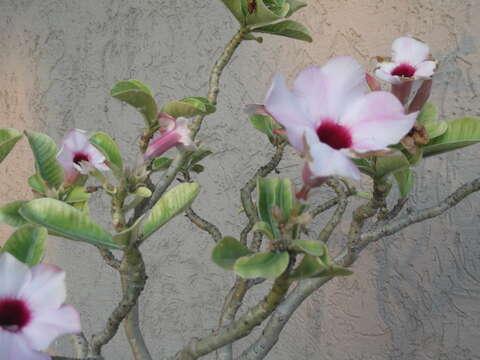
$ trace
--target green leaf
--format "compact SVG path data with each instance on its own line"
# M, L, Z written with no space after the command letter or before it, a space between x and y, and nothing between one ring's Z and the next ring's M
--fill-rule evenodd
M145 239L177 215L185 211L193 202L199 193L201 187L196 183L183 183L178 185L164 194L153 207L144 225L142 233Z
M175 118L182 117L189 118L198 115L204 115L209 114L215 112L215 108L207 99L198 97L189 97L180 100L168 103L164 105L161 111L162 113L166 113Z
M305 278L315 277L329 268L319 257L306 254L303 258L300 264L294 270L289 277L292 279L297 280Z
M273 24L267 25L260 27L252 29L253 32L266 33L274 35L287 37L308 42L312 42L313 40L308 29L303 25L299 23L292 20L286 20Z
M342 276L349 276L353 274L354 273L350 270L346 268L339 266L333 265L323 274L320 275L323 276L327 276L331 277Z
M84 202L89 200L91 196L91 193L88 193L86 187L82 186L74 186L68 193L65 199L65 202L69 203Z
M114 235L113 237L113 241L118 244L121 245L129 245L131 241L131 239L137 237L138 235L140 226L145 215L142 215L142 216L138 218L132 226L125 230Z
M245 17L242 8L242 4L240 0L221 0L229 9L241 25L257 25L271 22L279 20L286 16L289 12L290 6L288 2L284 1L282 6L271 6L273 5L271 0L256 0L256 8L251 14L249 13Z
M154 158L151 164L152 171L156 171L165 170L169 168L173 160L169 158L165 157Z
M381 177L385 177L394 172L407 168L411 165L408 160L404 154L398 151L395 155L383 157L378 157L376 160L376 176Z
M433 139L442 135L447 131L448 127L448 123L444 121L437 121L435 122L429 122L424 125L430 140L430 141Z
M295 195L291 181L292 180L286 179L280 179L278 183L277 189L276 200L276 205L281 209L282 215L281 222L286 222L289 218L292 212L292 209L294 205L294 201Z
M28 183L31 188L41 194L45 194L46 190L46 185L44 181L40 176L38 173L36 173L28 178Z
M411 191L415 183L415 175L411 169L408 168L403 170L399 171L394 174L396 181L397 182L400 194L400 197L403 198L407 197Z
M270 252L268 253L259 253L239 258L234 265L234 271L243 278L255 278L260 277L268 279L274 279L278 277L287 269L289 262L289 256L288 252Z
M196 173L200 173L204 171L205 169L203 165L199 164L197 164L193 165L190 169L192 169L190 170Z
M207 157L208 156L212 154L213 152L207 149L201 144L197 150L191 155L190 160L190 165L192 165L196 164Z
M253 252L233 237L224 237L214 248L212 254L212 260L215 264L224 269L229 270L233 270L235 262L241 257L246 256L253 254Z
M274 131L275 130L281 129L281 127L272 117L264 115L258 114L254 114L250 116L250 121L254 128L268 136L269 140L272 142L275 136Z
M31 146L39 174L43 180L47 183L49 187L57 188L64 182L64 173L62 168L57 161L56 157L58 153L58 149L54 141L48 136L46 134L26 131L25 133Z
M22 200L17 200L19 201L14 201L4 205L0 207L0 223L4 223L14 227L18 227L24 225L28 223L26 219L25 219L20 215L19 210L24 204L28 203L28 201Z
M33 200L22 206L19 211L22 216L31 222L45 227L64 237L74 240L87 242L97 246L113 248L120 248L112 241L112 235L79 210L63 202L49 198L42 198Z
M280 233L272 214L272 209L276 204L277 187L280 179L275 178L271 178L267 179L259 177L257 185L258 197L257 203L259 216L262 221L268 224L272 231L273 236L276 240L280 237Z
M118 170L123 170L123 161L118 147L114 140L107 134L103 132L94 132L91 136L89 140L91 144L95 146L105 157L107 161L114 165Z
M408 151L404 150L404 154L407 158L411 166L414 166L418 164L423 158L423 148L421 147L419 148L417 148L417 150L415 154L410 154Z
M74 207L74 208L80 211L87 216L90 216L89 205L88 201L82 201L80 202L75 202L70 205Z
M0 162L2 162L5 158L8 155L15 145L20 139L22 135L18 130L11 128L2 128L0 131Z
M268 223L261 221L255 224L252 230L252 231L256 231L260 232L267 237L274 242L275 238L273 234L271 226Z
M434 139L423 148L425 157L436 155L468 146L480 142L480 118L468 117L461 118L448 123L448 129L444 134Z
M138 80L130 80L126 81L122 81L118 83L111 89L111 96L134 107L143 115L146 122L149 127L153 127L157 122L157 116L158 110L156 102L150 89Z
M416 120L419 124L424 125L428 123L436 122L438 118L438 110L436 105L431 103L426 103L422 108Z
M307 3L304 2L299 0L289 0L289 3L290 7L286 17L289 17L302 8L307 6Z
M45 249L45 244L47 236L47 229L33 225L25 225L15 231L6 242L2 250L7 252L13 255L20 261L30 266L35 266L41 262Z
M293 242L292 240L292 245L293 249L299 252L301 252L314 256L320 256L324 255L325 251L325 246L323 242L310 240L294 240Z
M362 158L353 158L352 160L360 171L361 172L368 176L373 177L375 176L375 171L372 165L368 159Z

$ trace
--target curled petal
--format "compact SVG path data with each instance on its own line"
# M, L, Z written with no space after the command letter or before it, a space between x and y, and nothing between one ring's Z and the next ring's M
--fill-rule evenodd
M0 298L5 297L16 297L21 290L24 284L30 280L31 276L29 268L24 264L17 260L14 256L6 252L0 255Z
M146 160L152 159L156 157L160 156L167 151L178 144L181 137L181 134L174 130L172 130L159 137L150 143L146 151L144 156Z
M415 72L414 77L418 79L427 79L431 78L435 71L437 64L435 61L425 61L420 64L417 67Z
M292 94L288 89L285 84L284 78L281 74L277 74L274 79L272 86L265 102L265 106L267 110L275 119L277 121L285 127L291 145L300 152L303 152L303 128L308 127L313 128L314 124L307 116L296 95Z
M407 63L411 65L416 66L427 59L429 55L429 49L428 45L422 42L417 40L410 37L400 37L395 40L392 45L392 58L395 63Z
M332 120L337 120L342 114L345 109L345 105L362 95L366 87L363 68L354 58L347 56L340 56L330 59L323 67L311 67L301 72L294 81L294 93L301 101L302 105L310 119L314 121L314 125L318 125L323 118L328 118Z
M341 176L352 178L356 180L360 180L360 173L358 169L355 165L342 151L336 150L325 144L319 141L317 136L307 131L306 136L306 141L308 145L308 154L307 156L309 161L308 165L314 176L318 177Z
M352 137L352 149L358 152L362 152L386 149L388 145L392 145L398 143L410 130L413 126L418 114L417 112L407 115L405 115L403 106L396 97L389 93L383 91L379 91L368 94L351 105L345 115L341 120L342 124L350 129Z

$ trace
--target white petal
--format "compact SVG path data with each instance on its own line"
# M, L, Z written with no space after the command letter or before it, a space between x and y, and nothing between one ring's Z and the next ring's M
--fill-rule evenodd
M79 152L83 150L86 146L90 144L87 136L86 131L78 129L71 129L66 132L62 141L62 145L67 148L71 151L75 152Z
M418 65L414 75L415 78L420 79L429 79L434 73L437 65L435 61L425 61Z
M417 113L405 115L403 106L395 96L390 93L382 91L376 91L368 94L351 105L341 122L350 129L352 136L352 144L351 148L359 152L363 152L386 149L388 145L396 144L408 133L413 126L417 117Z
M309 167L313 174L317 177L340 176L352 178L356 180L360 180L360 172L353 162L345 155L341 151L336 150L325 144L318 141L319 138L309 132L306 135L306 140L308 144L310 156L313 160L309 162Z
M89 144L89 145L85 147L85 153L88 154L90 164L97 169L102 171L106 171L110 169L108 167L105 163L106 158L105 157L100 151L93 146L93 145Z
M395 63L389 62L383 62L385 63L380 63L375 71L375 75L382 80L392 84L399 84L401 81L399 76L397 76L391 75L392 72L397 65Z
M349 103L362 95L366 88L365 73L361 66L354 58L346 56L339 56L331 59L322 67L312 67L305 70L298 75L294 83L294 92L301 101L303 107L307 109L308 116L314 120L317 126L325 118L336 121L340 118L345 108L345 104Z
M425 60L429 55L429 47L424 43L412 38L408 37L400 37L395 40L392 45L392 58L394 62L398 64L403 63L407 63L411 65L416 66Z
M46 350L53 340L62 335L67 334L79 333L81 330L79 313L71 306L66 305L56 309L47 309L34 314L31 322L21 331L33 349L38 350Z
M301 153L303 150L303 128L308 127L313 127L313 121L311 121L305 113L297 97L289 91L281 74L277 74L274 79L272 86L268 94L265 102L265 106L267 110L275 119L277 121L285 127L291 145Z
M56 309L64 303L66 297L65 272L56 266L44 264L40 264L31 269L32 276L30 282L25 285L19 294L19 297L23 298L28 303L31 310L34 311L39 311L43 309Z
M0 255L0 298L7 297L17 297L23 286L28 283L31 277L31 273L29 268L10 254L6 252Z
M21 334L12 333L7 331L0 330L0 358L3 360L50 360L50 357L46 355L33 350L26 341Z

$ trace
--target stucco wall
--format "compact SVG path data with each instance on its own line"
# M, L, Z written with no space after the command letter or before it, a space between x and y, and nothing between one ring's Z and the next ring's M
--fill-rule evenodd
M59 141L64 131L71 127L107 131L118 140L131 164L136 160L127 149L133 150L142 121L135 112L110 98L109 90L116 81L129 78L141 79L153 88L159 103L205 92L209 68L237 26L219 0L0 0L0 125L44 130ZM355 276L334 280L308 300L290 322L268 359L333 359L338 360L385 359L480 359L480 295L479 196L473 196L443 217L413 227L368 249L354 268ZM241 110L242 104L262 101L274 71L282 71L290 78L309 64L320 64L334 54L352 54L371 70L374 55L388 55L391 41L399 35L412 34L428 42L441 65L435 84L433 99L440 106L442 117L448 120L466 114L480 116L480 63L480 1L471 0L309 0L310 6L297 17L312 30L316 42L309 44L281 38L270 38L263 44L244 42L225 73L217 113L208 119L200 138L216 152L204 162L208 170L198 177L204 188L195 208L209 219L215 219L225 234L237 235L245 220L239 212L238 188L271 153L264 138L252 129ZM218 309L233 277L215 267L209 260L213 242L181 217L145 245L149 285L141 300L141 318L147 342L156 358L172 353L191 337L203 334L217 324ZM51 238L47 260L67 269L70 301L81 311L84 330L89 334L99 329L119 296L117 276L101 262L96 251L89 246ZM426 206L438 200L464 182L479 175L479 146L431 159L417 169L418 181L410 206ZM24 139L0 169L1 203L29 197L25 182L33 167ZM107 359L131 359L121 331L106 349ZM298 163L292 151L280 167L283 175L298 177ZM96 194L95 214L107 221L108 208ZM71 354L65 338L54 347L55 351ZM11 231L2 226L2 239ZM341 235L332 244L341 245ZM347 224L341 224L340 230L345 232Z

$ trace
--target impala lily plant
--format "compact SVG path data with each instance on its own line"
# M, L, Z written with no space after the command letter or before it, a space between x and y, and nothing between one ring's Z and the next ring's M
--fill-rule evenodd
M220 77L238 47L246 40L263 41L258 34L288 37L310 42L314 39L305 26L290 18L307 4L297 0L221 0L239 24L239 29L226 46L212 69L207 97L192 96L159 105L150 88L136 79L118 82L110 92L114 98L135 108L144 121L134 165L128 163L114 139L104 132L89 133L78 129L69 130L59 145L44 133L25 131L36 163L28 182L34 199L20 199L0 206L0 221L16 228L1 249L0 262L0 359L5 360L65 360L70 358L47 355L48 347L55 338L64 334L74 334L76 359L104 359L103 350L123 324L135 360L150 360L159 356L151 353L143 338L138 315L142 291L148 284L142 245L152 237L172 236L161 228L182 213L200 230L212 237L212 265L236 275L231 289L224 290L225 300L219 315L219 326L196 337L167 359L197 359L217 351L218 359L264 359L277 342L282 329L302 302L326 283L340 276L352 275L355 262L368 245L396 233L410 225L439 215L480 189L480 178L474 179L432 207L404 212L403 208L415 184L415 169L430 157L480 142L480 118L439 119L437 107L428 101L437 64L430 56L430 49L426 44L409 37L401 37L393 42L393 58L370 66L378 80L350 56L337 56L304 69L296 78L290 91L282 75L276 74L263 105L248 106L251 125L266 137L260 153L267 154L266 144L270 143L275 154L251 176L245 185L239 185L243 229L235 236L224 236L222 228L200 214L210 214L207 208L196 213L194 201L201 193L197 174L207 170L202 160L213 154L200 131L206 117L215 112L220 88ZM122 284L122 294L119 300L112 291L112 303L118 303L92 334L82 334L78 314L71 306L65 305L65 274L60 268L42 263L48 235L95 246L107 265L117 272ZM92 192L102 192L111 205L111 231L104 228L89 213ZM270 175L278 168L288 145L298 153L297 176L293 179ZM0 129L0 162L4 159L22 136L17 129ZM349 225L348 234L342 234L344 248L334 254L327 244L341 221ZM249 291L261 282L266 284L265 296L250 308L243 301ZM334 191L334 197L322 204L317 204L319 197L309 191L313 186L319 191ZM233 345L252 332L259 325L263 329L246 340L251 343L240 353ZM318 227L312 220L334 206L336 211ZM355 197L362 203L347 216L350 199ZM356 191L363 173L368 192ZM392 86L390 91L383 91L383 81ZM415 95L411 94L415 81L419 85ZM299 192L294 185L303 183ZM352 276L362 277L361 270Z

